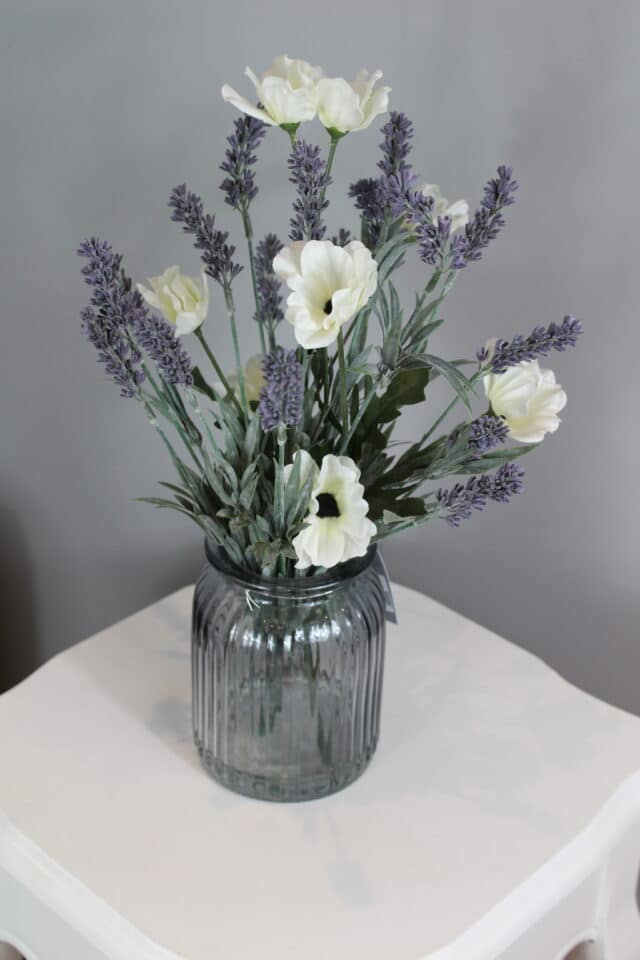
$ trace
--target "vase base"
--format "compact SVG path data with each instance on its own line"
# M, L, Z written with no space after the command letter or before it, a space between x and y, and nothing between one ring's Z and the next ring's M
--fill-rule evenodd
M376 748L375 742L359 760L341 771L329 770L318 775L302 779L282 777L270 777L239 771L226 765L198 746L198 750L203 767L214 780L231 791L257 800L286 803L301 802L318 799L331 795L347 787L362 775L372 758Z

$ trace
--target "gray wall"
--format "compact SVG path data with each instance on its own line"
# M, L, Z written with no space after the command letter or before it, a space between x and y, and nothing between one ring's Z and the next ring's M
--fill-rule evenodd
M488 335L522 333L571 311L584 319L588 332L576 352L553 358L553 366L570 397L561 430L528 459L527 493L513 506L491 508L454 532L440 522L390 543L386 555L393 577L431 595L542 656L574 682L631 710L640 711L638 548L637 282L638 72L640 20L635 3L540 0L398 0L390 6L355 0L325 0L317 8L284 0L214 2L0 2L0 195L1 425L0 528L0 685L9 685L59 650L193 579L201 561L200 535L178 517L131 501L171 472L140 411L105 381L78 329L78 313L85 299L74 251L80 237L97 231L125 252L129 270L140 279L176 261L196 272L196 255L166 213L169 188L186 179L220 211L220 221L239 232L216 190L223 142L235 114L218 96L224 80L246 91L244 64L261 70L278 51L302 56L338 74L352 75L361 66L382 67L393 88L392 102L416 121L416 165L450 197L475 201L498 162L512 162L523 187L507 231L462 278L451 300L436 350L446 356L470 355ZM291 192L285 177L286 137L275 132L263 149L262 193L255 205L257 230L285 233ZM377 127L342 144L332 194L331 227L355 222L345 190L353 179L374 170ZM208 328L228 366L232 359L218 300ZM402 425L406 436L438 408L433 403ZM424 276L412 257L405 292ZM248 318L243 329L247 348L254 330Z

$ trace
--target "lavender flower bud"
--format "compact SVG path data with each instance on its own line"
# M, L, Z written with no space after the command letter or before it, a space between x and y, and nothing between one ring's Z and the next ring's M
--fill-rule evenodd
M326 230L322 222L322 213L328 206L328 202L325 198L326 189L332 182L326 171L326 166L320 155L320 148L302 141L296 141L288 160L290 175L289 180L296 186L297 196L293 206L294 214L290 221L291 230L289 236L292 241L307 239L321 240Z
M382 131L384 138L380 145L383 155L382 159L377 164L386 178L397 175L399 171L411 169L406 159L411 151L414 132L413 124L403 112L391 111L389 119L383 126Z
M242 213L246 212L252 199L257 195L258 189L255 183L255 176L252 168L257 162L256 151L266 132L266 125L261 121L249 116L242 116L234 121L235 132L227 138L228 146L225 153L225 159L220 168L228 175L221 184L221 188L226 195L225 202Z
M263 368L266 383L261 390L259 406L259 413L263 429L267 432L282 425L293 426L299 424L302 418L302 398L303 394L302 373L302 365L297 361L295 350L286 351L280 346L264 357Z
M202 202L199 196L187 190L185 183L173 189L168 205L173 211L171 219L182 224L184 232L193 235L195 248L201 251L201 258L205 266L206 273L223 287L229 287L232 281L243 268L233 261L234 246L227 244L228 233L214 228L215 218L209 214L204 214Z
M474 510L482 510L486 505L488 500L505 503L510 502L513 496L522 491L524 472L521 468L512 462L506 462L492 475L472 476L465 485L459 483L449 490L439 489L436 493L436 499L440 512L440 516L451 526L458 527L463 520L469 518Z
M256 312L255 320L262 320L269 329L273 329L285 316L282 307L283 299L280 291L281 287L280 282L273 269L273 260L283 247L279 239L273 234L269 234L257 244L255 260L256 280L259 297L259 316Z
M503 373L508 367L549 355L552 350L563 352L567 347L576 345L578 336L583 332L583 323L572 315L566 315L561 324L552 323L547 327L537 326L527 338L519 335L509 341L501 339L496 342L490 361L490 368L493 373ZM484 359L489 359L489 354L485 347ZM476 354L480 360L480 351Z
M77 254L88 261L81 271L87 284L92 288L90 305L81 312L82 332L98 351L98 361L104 365L106 372L120 388L121 396L129 398L139 397L141 386L145 379L144 371L140 368L141 356L132 338L132 325L136 318L146 313L142 299L121 272L122 257L114 252L109 244L95 237L81 243Z
M340 228L337 235L333 235L331 239L333 244L336 246L345 247L353 238L349 229L344 228Z
M180 340L175 336L175 329L169 322L162 317L154 315L141 315L134 319L133 328L137 342L156 364L163 379L168 383L174 385L192 386L194 382L192 363Z
M355 205L366 224L370 244L373 248L377 243L386 217L399 215L404 209L403 196L412 185L415 179L411 166L407 161L412 147L413 124L403 113L392 111L389 119L382 129L384 139L380 145L383 155L378 165L383 174L377 178L364 178L351 185L348 195L355 199Z
M482 252L499 233L505 223L501 210L515 202L514 194L520 186L512 176L512 169L505 165L498 167L497 177L490 179L485 186L483 199L480 206L475 212L471 222L466 225L465 230L454 237L450 248L451 266L455 269L463 269L469 262L481 259Z
M502 443L506 441L509 433L508 425L501 417L488 415L484 415L470 423L467 444L468 448L476 453L484 453Z

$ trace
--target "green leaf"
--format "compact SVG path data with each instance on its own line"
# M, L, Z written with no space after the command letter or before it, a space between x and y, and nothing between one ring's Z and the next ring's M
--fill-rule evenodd
M420 497L408 497L400 498L393 491L376 488L366 491L365 496L369 505L369 516L375 520L384 517L385 513L391 513L404 519L409 517L422 516L425 512L425 506L424 499Z
M425 366L409 369L401 368L395 371L388 387L382 396L374 395L368 406L352 439L350 446L350 455L358 461L362 445L366 442L381 451L387 446L387 440L381 427L398 419L404 406L412 405L422 402L425 397L425 389L429 380L429 369Z
M308 512L312 491L315 483L316 477L315 471L311 470L305 481L299 489L298 495L294 502L291 512L287 517L287 529L295 531Z
M212 401L216 402L218 398L216 394L206 381L199 368L195 367L193 371L194 386L196 390L205 395Z
M472 388L470 381L466 378L454 364L432 354L422 354L411 358L413 362L420 362L435 370L445 378L455 391L468 410L471 412L471 406L469 402L468 395Z
M250 511L260 478L257 473L243 485L239 498L239 503L245 510Z
M161 498L147 497L134 498L136 502L144 502L162 509L172 509L187 516L191 519L193 519L194 515L192 510L186 509L178 503L174 501Z
M299 492L301 476L302 458L299 449L295 454L291 471L285 485L285 501L284 505L285 513L285 519L288 526L293 513Z
M480 457L468 461L456 468L456 473L467 475L497 469L505 463L513 460L525 455L538 447L539 443L531 443L516 447L508 448L492 451Z
M429 293L433 291L437 285L441 277L442 273L442 269L436 269L433 274L428 283L426 288L426 292Z
M270 567L274 566L282 551L283 546L281 540L275 540L270 542L260 541L255 542L249 548L255 557L260 567Z
M249 425L244 438L243 445L243 450L246 460L250 462L254 460L257 445L261 429L260 418L256 413L250 420Z

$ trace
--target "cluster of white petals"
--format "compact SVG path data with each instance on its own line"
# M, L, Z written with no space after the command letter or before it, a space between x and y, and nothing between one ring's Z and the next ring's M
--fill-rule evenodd
M342 134L367 128L374 118L387 110L390 87L375 87L383 72L378 70L371 74L365 70L361 71L353 82L349 82L341 78L328 78L320 67L314 67L305 61L282 55L276 58L260 80L248 66L244 72L255 86L257 104L253 104L227 84L222 87L222 97L243 112L268 124L294 128L301 122L312 120L317 114L326 129Z
M314 67L302 60L289 58L286 54L275 58L271 66L259 80L249 66L244 71L254 85L259 107L251 103L226 84L222 88L222 97L243 112L270 125L296 125L304 121L312 120L316 116L318 99L317 85L323 74L320 68Z
M316 477L303 527L292 542L298 558L296 566L300 570L313 566L329 568L355 557L364 556L376 531L376 525L367 518L369 507L363 496L364 488L360 481L360 471L352 459L342 456L328 455L324 457L319 470L307 451L300 451L301 463L301 485L305 482L312 470ZM284 468L286 481L294 465L290 465Z
M434 201L433 212L433 217L434 221L442 217L447 217L451 220L450 233L452 234L464 228L469 222L470 209L467 201L462 199L456 201L451 203L443 196L437 184L424 183L419 189L422 194L427 197L432 197Z
M378 70L371 74L363 69L352 83L340 78L324 78L318 82L318 116L322 124L328 129L343 133L366 129L376 117L387 111L388 107L390 87L375 87L376 83L383 76L382 71Z
M377 283L377 264L367 247L356 239L342 248L327 240L294 241L290 246L283 248L273 261L274 272L287 284L291 292L287 298L286 320L294 326L297 342L306 349L325 347L335 341L342 326L353 318L375 292Z
M175 328L175 335L180 336L191 333L200 327L207 315L209 304L209 293L206 275L203 269L199 278L188 277L180 272L179 266L170 266L160 276L149 278L150 289L139 283L136 287L149 305L158 310Z
M511 438L521 442L534 443L542 441L545 435L556 431L560 423L559 413L567 403L566 393L556 381L553 370L540 368L537 360L523 362L498 374L488 374L483 379L484 389L494 414L501 417L506 421Z

